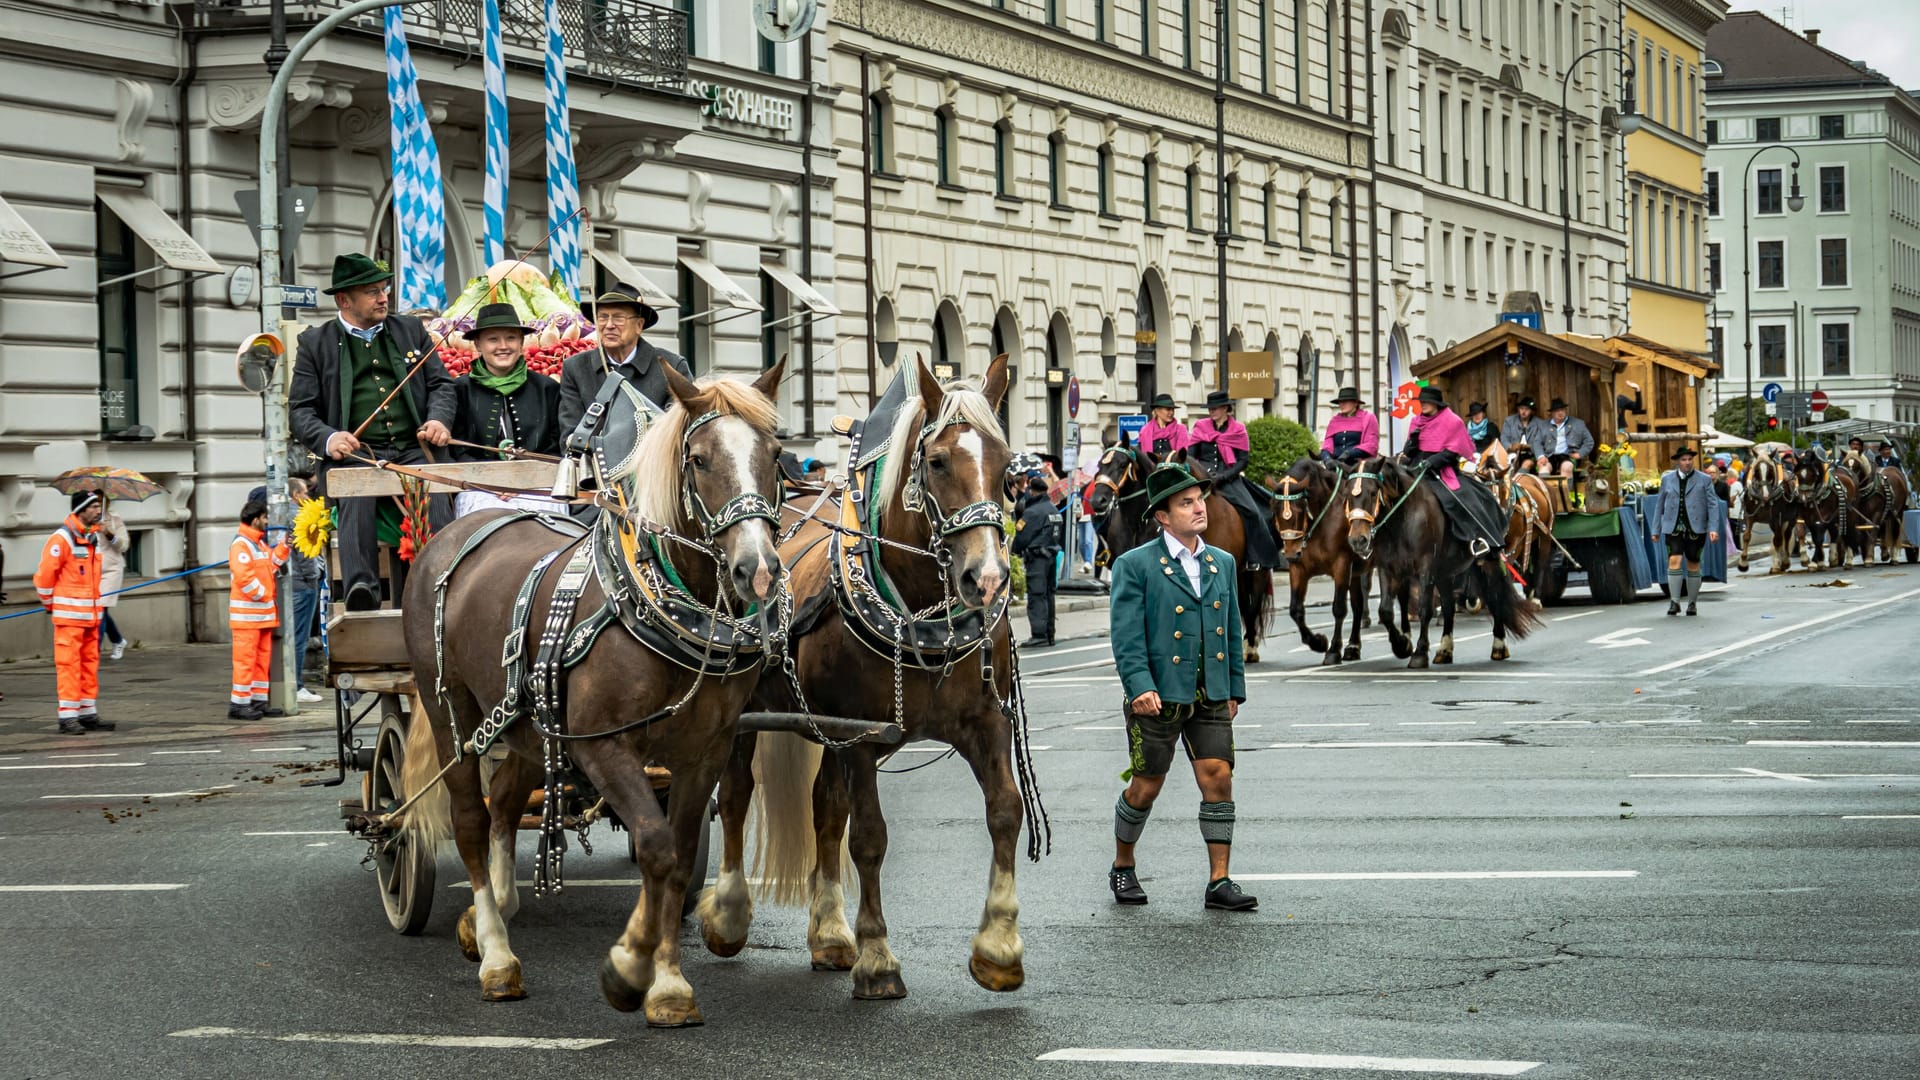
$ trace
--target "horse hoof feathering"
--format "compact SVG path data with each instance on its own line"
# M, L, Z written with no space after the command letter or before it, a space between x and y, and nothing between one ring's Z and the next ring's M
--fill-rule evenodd
M469 961L477 963L483 959L477 939L475 907L469 906L460 917L456 926L456 937L460 948Z
M857 958L856 949L850 945L829 945L811 950L811 968L815 971L830 971L835 972L851 970Z
M496 1002L520 1000L528 997L523 985L521 970L518 963L506 968L488 971L483 970L481 974L482 992L482 1000L490 1002Z
M1024 983L1024 965L1018 960L1009 965L998 964L975 953L970 959L968 969L975 982L983 988L995 992L1009 992L1019 989Z

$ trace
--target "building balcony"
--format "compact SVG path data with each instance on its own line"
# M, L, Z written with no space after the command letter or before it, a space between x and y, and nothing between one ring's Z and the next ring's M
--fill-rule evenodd
M641 0L559 0L559 12L569 70L616 83L678 93L686 91L689 30L683 13ZM408 42L413 48L432 47L481 56L482 0L417 0L404 6ZM546 46L545 0L499 0L504 54L509 63L542 64ZM266 0L189 0L201 25L209 30L266 30L272 5ZM286 0L285 6L290 38L344 6L348 0ZM364 32L382 33L383 15L377 11L347 24Z

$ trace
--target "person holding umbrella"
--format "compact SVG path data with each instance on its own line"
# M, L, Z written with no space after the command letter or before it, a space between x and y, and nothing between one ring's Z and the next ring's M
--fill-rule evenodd
M104 511L104 499L99 491L75 490L70 497L70 514L45 542L33 581L42 606L49 612L53 625L58 703L58 732L71 735L94 730L113 730L115 725L100 718L97 709L98 680L100 567L97 552L99 522Z

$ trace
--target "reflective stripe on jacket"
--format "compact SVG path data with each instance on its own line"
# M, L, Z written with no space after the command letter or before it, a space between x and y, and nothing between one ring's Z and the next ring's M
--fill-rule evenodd
M290 550L284 543L270 550L264 544L262 531L242 524L229 549L229 567L231 579L229 603L230 627L236 629L258 629L278 626L275 573L289 558Z
M94 534L75 517L70 514L65 523L51 535L44 546L33 580L40 602L49 611L54 624L93 626L99 622L100 569Z

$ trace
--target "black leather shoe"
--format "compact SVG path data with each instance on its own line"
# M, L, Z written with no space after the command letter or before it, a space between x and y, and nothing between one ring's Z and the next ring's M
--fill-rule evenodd
M61 718L58 722L59 733L69 735L79 735L87 733L87 729L77 720L72 718Z
M1698 616L1697 604L1690 602L1686 605L1685 614L1687 616Z
M1669 607L1666 613L1669 616L1675 616L1681 614L1681 604L1676 600L1670 601Z
M350 612L377 610L381 604L377 590L363 584L349 589L345 603L346 610Z
M1245 893L1240 886L1229 878L1223 878L1209 885L1205 895L1205 908L1213 910L1240 911L1254 911L1257 907L1258 899Z
M1035 649L1051 647L1054 643L1051 639L1039 637L1032 637L1022 643L1022 648Z
M250 722L259 719L259 715L255 713L250 705L230 704L226 715L229 720Z
M116 724L97 715L79 717L80 724L88 730L107 731L116 731Z
M1117 903L1124 905L1143 905L1148 903L1148 897L1140 884L1134 867L1112 867L1109 876L1109 884Z

